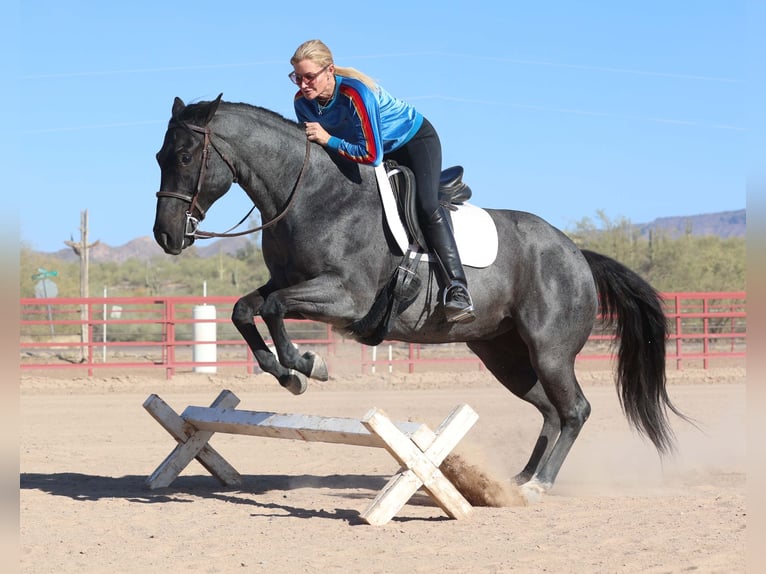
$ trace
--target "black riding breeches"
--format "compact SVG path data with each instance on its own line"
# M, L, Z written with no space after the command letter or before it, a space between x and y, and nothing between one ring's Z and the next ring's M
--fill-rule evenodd
M442 166L441 147L439 136L430 122L425 117L421 126L413 138L406 144L400 148L385 155L385 159L391 159L409 168L414 174L416 185L416 204L419 220L423 226L429 221L432 215L439 207L439 200L438 196Z

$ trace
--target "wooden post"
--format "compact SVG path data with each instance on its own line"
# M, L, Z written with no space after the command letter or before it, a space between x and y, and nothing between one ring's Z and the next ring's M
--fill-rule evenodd
M70 246L80 259L80 297L84 299L89 298L89 249L99 244L99 240L89 246L88 241L88 213L87 210L80 212L80 234L81 238L79 242L69 241L63 242L67 245ZM81 341L82 345L81 350L81 360L86 361L86 343L90 338L88 334L89 320L89 309L87 304L81 304Z
M461 405L455 409L434 433L426 434L422 433L409 441L380 409L372 409L362 421L366 428L378 435L385 442L387 450L404 468L392 478L362 516L371 525L380 525L388 522L421 486L449 517L457 519L467 517L471 510L470 504L440 470L439 466L446 457L478 419L478 415L467 405Z
M241 476L220 454L207 444L214 432L197 432L188 426L177 413L156 395L151 395L144 403L144 408L174 437L179 444L147 479L146 484L151 490L169 486L186 466L195 458L214 476L224 485L231 486L240 484ZM239 403L239 399L229 391L222 391L211 406L216 407L234 407Z

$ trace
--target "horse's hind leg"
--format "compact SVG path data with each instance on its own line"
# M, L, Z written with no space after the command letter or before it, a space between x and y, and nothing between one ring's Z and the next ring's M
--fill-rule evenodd
M507 387L513 392L537 408L543 416L543 424L529 460L521 472L514 477L514 481L519 485L529 482L543 463L547 460L560 433L561 425L558 413L548 398L540 382L536 381L534 385L522 394L518 394L513 388Z
M522 486L528 500L549 489L553 484L564 461L590 414L590 406L577 381L574 370L574 354L570 355L553 345L544 351L531 354L534 367L545 395L558 414L560 425L559 437L530 480Z
M468 345L482 360L487 367L503 385L516 395L535 406L543 416L543 424L527 465L515 478L516 482L522 485L522 491L527 501L533 502L552 486L565 459L590 413L590 407L577 382L574 372L574 356L569 357L559 348L543 353L530 352L526 344L517 333L508 333L488 341L472 342Z
M478 355L491 373L513 394L535 406L543 417L543 424L529 459L522 471L513 478L517 484L526 483L532 478L543 462L548 458L559 435L561 426L558 412L548 398L529 359L529 353L526 345L516 332L509 332L494 339L468 343L468 347Z

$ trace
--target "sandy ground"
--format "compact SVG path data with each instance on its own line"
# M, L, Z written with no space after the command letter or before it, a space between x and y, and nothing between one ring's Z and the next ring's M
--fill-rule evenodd
M467 520L451 520L423 493L418 492L390 523L374 528L358 518L398 466L383 449L216 434L210 443L244 476L244 484L235 490L222 487L195 460L169 488L149 492L143 483L176 443L141 407L146 397L155 392L180 413L187 405L208 405L223 388L237 393L242 409L360 418L373 406L383 408L394 420L416 420L435 428L456 405L467 402L481 417L459 447L460 455L500 481L508 481L526 461L540 425L536 411L494 383L487 373L351 376L311 385L307 394L294 398L266 376L185 374L167 382L159 375L82 378L23 375L20 390L20 570L29 573L116 573L172 571L301 573L361 571L374 573L463 572L745 572L745 371L737 368L670 372L669 395L681 410L699 421L702 431L675 420L679 449L675 457L661 460L651 446L630 430L620 410L609 372L585 372L579 377L594 410L552 489L539 504L475 509Z

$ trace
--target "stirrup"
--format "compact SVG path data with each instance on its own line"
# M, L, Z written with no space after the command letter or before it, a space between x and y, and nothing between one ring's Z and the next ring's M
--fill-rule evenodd
M447 320L449 323L468 323L475 320L474 308L470 294L466 286L461 283L453 282L444 289L442 302ZM448 301L448 297L451 291L457 291L461 294L457 297L465 301Z
M445 313L447 316L447 321L450 323L455 323L466 324L474 321L476 317L474 312L474 308L472 305L463 309L455 309L453 310L449 307L445 307Z

